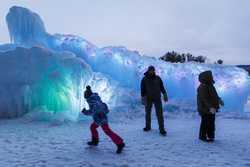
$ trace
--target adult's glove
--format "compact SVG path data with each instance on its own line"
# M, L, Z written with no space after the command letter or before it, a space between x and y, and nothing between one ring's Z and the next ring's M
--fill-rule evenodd
M209 112L212 114L215 114L216 113L216 109L214 108L210 108Z
M163 95L163 99L166 103L168 100L168 98L167 93L164 93Z
M219 104L222 106L224 106L224 102L220 97L219 99Z

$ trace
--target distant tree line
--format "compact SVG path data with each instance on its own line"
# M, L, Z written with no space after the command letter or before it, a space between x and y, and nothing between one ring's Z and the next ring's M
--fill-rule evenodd
M202 63L206 63L207 59L206 57L201 55L197 56L193 56L192 54L188 53L181 53L181 54L177 52L173 51L172 52L168 52L164 55L161 57L159 58L162 60L173 63L178 63L193 62ZM223 60L220 59L213 63L216 64L223 64Z
M172 52L168 52L164 55L161 57L159 58L162 60L173 63L179 63L192 62L205 63L206 61L206 57L201 55L199 56L193 56L192 54L188 53L183 53L181 54L177 52L173 51Z

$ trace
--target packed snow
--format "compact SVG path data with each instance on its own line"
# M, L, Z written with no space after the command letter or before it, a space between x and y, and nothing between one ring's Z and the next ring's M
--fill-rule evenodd
M174 115L166 114L166 125L168 132L168 137L161 137L158 131L156 119L152 122L154 126L151 132L143 132L144 120L141 112L132 118L125 115L113 113L109 114L112 120L110 126L122 136L127 145L124 150L123 154L119 155L115 154L116 146L103 133L100 129L100 144L96 147L90 147L85 144L90 139L89 124L92 122L84 120L77 123L60 125L56 124L46 124L39 122L30 122L29 119L7 120L0 122L0 166L12 167L13 166L24 166L28 167L39 166L74 166L99 167L103 166L118 167L199 167L203 166L218 167L250 167L250 134L247 129L250 129L249 119L242 119L228 118L221 115L217 118L216 142L212 143L205 143L198 140L199 121L198 117L194 116L187 118Z

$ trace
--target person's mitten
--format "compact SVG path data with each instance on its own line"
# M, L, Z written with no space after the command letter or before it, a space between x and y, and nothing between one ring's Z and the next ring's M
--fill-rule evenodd
M222 106L224 106L224 102L220 97L219 99L219 104Z
M86 110L84 107L81 112L84 114L85 114Z
M216 109L214 108L210 108L209 112L212 114L215 114L216 113Z
M167 93L164 93L163 96L164 101L167 102L168 100L168 98Z

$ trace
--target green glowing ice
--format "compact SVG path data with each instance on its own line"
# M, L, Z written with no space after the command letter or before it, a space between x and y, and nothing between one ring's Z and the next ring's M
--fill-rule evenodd
M49 69L43 76L41 80L38 84L34 85L32 89L31 102L31 108L35 108L38 106L44 106L47 108L47 112L51 112L55 113L59 112L68 111L72 109L73 108L72 103L72 95L74 91L73 80L72 82L71 74L70 76L71 71L63 68L56 67L56 68Z

